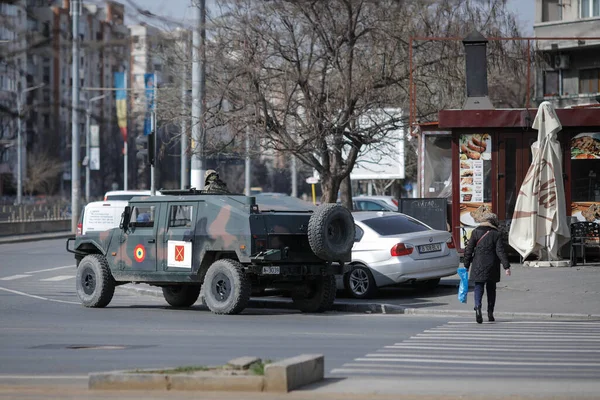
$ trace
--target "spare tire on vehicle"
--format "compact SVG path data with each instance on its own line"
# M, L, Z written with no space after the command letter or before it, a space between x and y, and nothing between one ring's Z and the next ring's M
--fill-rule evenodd
M335 204L324 204L319 206L309 220L308 229L308 238L310 246L313 251L319 258L329 261L350 261L350 253L354 242L355 234L355 229L354 220L350 211L341 205Z

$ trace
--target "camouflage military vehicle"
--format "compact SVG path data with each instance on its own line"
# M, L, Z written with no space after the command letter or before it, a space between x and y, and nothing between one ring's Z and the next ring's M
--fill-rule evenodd
M131 282L144 283L161 287L166 301L173 307L189 307L195 303L202 292L204 302L212 312L219 314L237 314L245 308L252 293L267 288L279 288L290 292L295 305L303 312L322 312L331 308L335 298L336 288L335 275L343 273L344 263L351 261L351 250L354 240L354 222L350 212L337 204L326 204L312 210L260 208L253 196L210 194L192 189L177 191L162 191L162 196L132 198L124 210L119 227L101 232L91 232L67 239L67 250L75 254L77 264L76 287L78 296L85 307L105 307L110 303L116 286Z

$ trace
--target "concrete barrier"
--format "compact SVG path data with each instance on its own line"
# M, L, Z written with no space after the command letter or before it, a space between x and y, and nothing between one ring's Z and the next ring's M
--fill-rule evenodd
M0 237L7 236L34 234L54 232L67 231L71 229L71 219L66 219L64 220L39 220L20 222L0 222Z
M288 392L302 386L320 381L324 379L324 356L320 354L304 354L267 365L265 367L265 389L269 392Z

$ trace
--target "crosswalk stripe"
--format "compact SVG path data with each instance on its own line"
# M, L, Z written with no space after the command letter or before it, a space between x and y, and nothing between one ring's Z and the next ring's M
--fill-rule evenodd
M494 335L460 336L456 337L448 336L434 336L432 335L424 337L412 336L410 340L418 341L434 339L436 340L457 341L488 341L491 339L516 339L523 342L573 342L575 338L541 338L533 337L533 332L532 335ZM600 336L593 338L577 338L577 342L600 342Z
M463 356L454 354L426 354L418 353L420 354L378 353L369 353L365 357L386 361L389 358L396 358L399 356L418 356L422 358L433 359L451 359L470 360L474 359L495 360L526 361L537 361L544 362L542 361L569 362L578 362L582 359L579 357L571 359L565 358L551 358L538 356L534 357L529 356L521 358L517 357L494 355L489 355L487 354L482 356L466 355ZM596 356L593 356L595 362Z
M560 331L562 332L555 331L535 332L518 330L520 331L503 331L507 334L520 335L528 335L535 334L536 337L547 336L560 336L579 337L588 335L591 333L596 333L595 337L598 337L598 334L600 334L600 329L596 329L594 330L588 330L584 332L580 332ZM483 335L498 334L498 331L489 331L490 333L485 332L471 331L442 331L426 330L423 334L419 334L416 336L426 336L430 334L439 335L473 334L475 334L479 336Z
M75 275L60 275L62 276L57 276L49 278L41 279L39 280L42 281L61 281L70 279L75 278Z
M527 366L550 366L573 367L580 367L584 366L595 367L600 367L600 363L570 363L562 362L554 363L513 361L481 360L445 360L439 359L433 360L418 358L399 357L395 358L386 358L387 362L423 363L452 364L481 365L511 365L516 366L520 365ZM356 358L355 361L362 361L369 362L378 360L371 358L366 358Z
M410 368L404 369L390 369L380 370L363 365L360 367L356 367L348 368L344 367L331 370L331 374L337 374L352 375L356 374L396 376L397 375L413 375L422 376L424 372L411 364ZM546 378L550 375L562 378L576 378L580 379L587 378L597 378L598 374L593 372L575 371L575 373L568 371L555 371L553 375L543 371L532 370L528 372L528 376L533 378L538 377ZM428 376L464 376L465 372L452 367L452 369L446 370L436 370L435 366L426 367ZM470 371L480 377L492 377L497 378L501 376L513 376L517 374L516 371L506 371L502 373L495 370L483 371L473 367Z
M556 353L567 353L571 352L582 353L600 353L600 349L555 349L551 348L545 349L515 348L489 346L481 347L459 347L457 346L453 347L445 346L443 347L439 346L413 345L407 344L403 346L385 346L386 349L403 349L405 348L427 350L436 350L477 351L489 352L494 350L506 352L533 352Z
M28 275L18 274L16 275L14 275L6 277L0 278L1 281L9 281L29 277L32 275Z
M555 325L562 326L577 325L600 326L600 322L574 321L534 321L536 322L528 321L503 321L500 325L531 325L535 326L544 325ZM451 325L465 325L465 324L474 326L478 325L472 321L450 321L446 324ZM487 326L497 326L500 324L491 324Z

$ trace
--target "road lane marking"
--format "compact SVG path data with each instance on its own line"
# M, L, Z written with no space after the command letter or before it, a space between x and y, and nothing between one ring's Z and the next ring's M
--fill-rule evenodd
M67 304L72 304L79 305L82 303L61 300L51 299L26 293L1 287L0 286L0 290L19 295L36 299L52 302L62 303Z
M89 375L45 375L47 376L41 375L4 375L0 374L0 379L36 379L40 380L47 379L89 379Z
M0 278L1 281L9 281L24 278L32 276L30 275L16 274L18 275L14 275L6 277Z
M62 276L57 276L49 278L41 279L39 280L42 281L61 281L70 279L75 278L75 275L60 275Z
M518 324L541 325L558 325L562 326L577 325L584 325L588 326L595 325L600 326L600 322L588 322L580 321L582 322L568 321L508 321L503 321L497 324L489 324L489 326L505 325L512 324ZM470 321L450 321L446 324L451 325L460 325L469 324L475 326L477 323Z
M75 265L67 265L69 266L64 266L53 268L40 270L27 272L29 274L31 274L43 272L47 272L54 271L62 269L70 268L74 268L77 266Z
M432 339L453 341L458 340L462 341L469 340L484 340L488 341L495 338L502 339L509 339L518 340L521 342L573 342L572 338L561 339L557 338L533 338L534 334L530 335L507 335L465 336L459 336L455 337L451 336L421 336L423 337L413 336L409 339L412 341L420 341ZM577 338L577 341L582 342L600 342L600 337L596 337L593 339Z
M454 354L426 354L418 353L420 354L382 353L369 353L364 356L367 357L383 361L387 359L402 356L417 356L421 358L434 359L450 359L473 360L483 359L486 360L500 360L523 361L536 361L577 362L581 360L580 357L571 359L567 358L549 358L544 355L540 355L536 357L513 357L509 356L487 355L476 356L472 355L465 356L461 356ZM596 361L595 356L593 356L595 359L590 361Z
M600 363L582 362L583 363L555 362L551 363L541 362L520 362L490 360L486 361L466 360L459 360L427 359L403 357L398 357L396 358L386 358L385 362L421 363L458 364L473 365L502 365L525 366L541 366L572 367L600 367ZM355 358L354 361L362 362L381 361L373 358L362 358Z
M432 375L446 376L450 377L458 374L465 375L465 371L474 373L479 377L486 377L511 376L519 375L519 371L503 370L486 371L475 367L467 368L463 370L454 365L450 371L445 370L437 371L435 366L416 366L412 365L404 370L404 366L394 365L389 367L392 369L380 369L383 365L372 366L361 364L345 364L342 368L338 368L331 370L330 374L343 374L347 375L358 374L389 375L422 375L424 369L427 370L427 374ZM597 378L598 374L594 372L587 372L579 370L574 372L569 371L553 372L559 374L561 378ZM547 371L534 371L528 371L528 376L533 378L537 377L546 378L553 375Z
M482 333L475 332L468 334L455 334L454 332L436 333L423 333L410 337L415 339L436 338L444 337L445 339L449 339L471 337L502 338L530 338L534 336L541 339L548 340L559 339L564 337L568 337L573 339L600 339L600 332L596 333L591 332L581 333L575 333L571 334L567 333L540 333L532 331L533 332L512 332L504 334L500 334L491 332L490 333L480 332Z
M492 347L487 346L475 347L469 345L466 347L456 346L452 347L446 346L432 346L404 345L400 346L396 345L397 346L384 346L388 349L402 349L406 348L410 349L431 350L438 350L481 351L487 352L495 350L506 352L528 352L551 353L567 353L571 352L576 353L600 353L600 350L588 349L544 349L538 348L534 349L528 348Z

